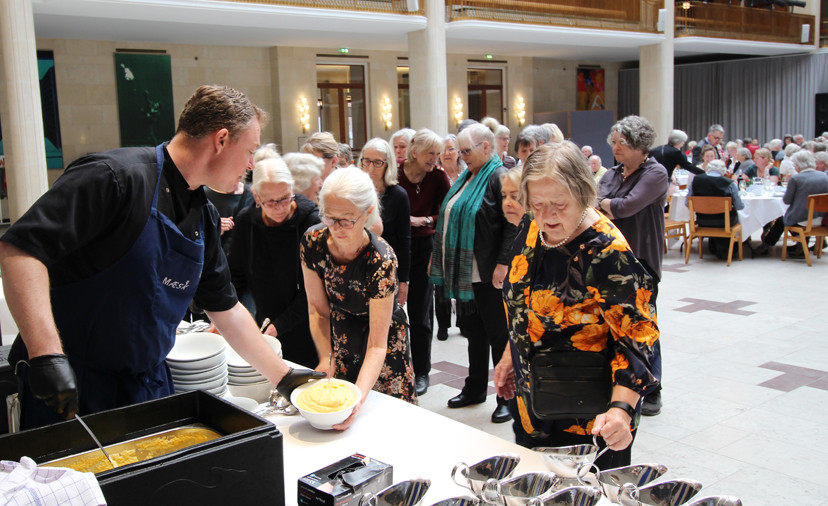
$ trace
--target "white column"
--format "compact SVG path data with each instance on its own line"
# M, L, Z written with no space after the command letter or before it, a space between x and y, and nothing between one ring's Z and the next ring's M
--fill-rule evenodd
M639 115L647 118L654 127L656 134L655 145L664 144L673 128L674 110L674 1L666 0L664 6L664 30L665 40L659 44L644 46L640 47Z
M5 81L5 105L2 123L11 220L15 222L48 188L44 136L41 107L36 43L31 0L0 0L0 43L2 50Z
M427 19L427 29L410 33L408 37L410 78L409 87L411 111L411 124L413 129L428 128L441 135L448 133L447 63L446 58L445 29L445 6L443 0L425 0L425 11Z

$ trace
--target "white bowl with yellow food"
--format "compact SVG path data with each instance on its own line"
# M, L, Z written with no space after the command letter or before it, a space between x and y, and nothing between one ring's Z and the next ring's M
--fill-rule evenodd
M341 423L349 417L356 405L360 402L362 394L359 388L353 383L341 379L331 378L310 382L297 388L291 393L290 400L300 413L313 427L323 430L331 430L333 426Z

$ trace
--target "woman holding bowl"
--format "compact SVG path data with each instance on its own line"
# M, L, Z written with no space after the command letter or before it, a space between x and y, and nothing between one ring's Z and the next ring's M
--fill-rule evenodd
M525 208L533 212L534 219L521 229L513 244L511 265L503 290L508 318L510 346L495 368L495 383L500 396L516 399L511 405L515 419L513 426L517 443L527 447L591 444L593 435L600 435L599 446L611 448L595 463L603 469L628 465L643 393L659 384L651 370L654 344L659 336L654 309L650 301L654 283L649 272L636 260L624 238L611 221L591 207L596 197L594 181L586 160L574 142L543 145L527 160L521 180L521 198ZM557 418L544 406L533 406L530 384L532 358L541 351L570 359L588 356L604 361L612 371L606 378L611 404L589 416L581 418Z
M303 237L301 249L302 266L309 307L311 332L318 354L317 371L329 372L329 356L333 355L333 376L356 384L362 393L362 399L349 418L333 428L343 430L350 426L361 405L372 389L417 404L406 317L396 300L397 284L397 260L393 250L386 241L368 230L380 217L378 197L370 177L355 166L334 171L323 184L319 199L322 223L309 229Z

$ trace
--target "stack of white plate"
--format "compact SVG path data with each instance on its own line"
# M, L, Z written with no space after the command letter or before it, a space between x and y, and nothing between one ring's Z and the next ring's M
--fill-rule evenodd
M256 370L233 349L228 347L226 352L227 362L228 385L230 393L234 396L251 398L260 402L266 401L269 396L273 386L263 375ZM262 336L276 353L281 357L281 345L278 339L267 335Z
M176 392L182 392L198 390L205 390L220 396L226 395L228 391L228 369L226 355L227 346L223 338L213 333L197 332L198 333L183 334L176 336L176 341L166 360L171 372Z

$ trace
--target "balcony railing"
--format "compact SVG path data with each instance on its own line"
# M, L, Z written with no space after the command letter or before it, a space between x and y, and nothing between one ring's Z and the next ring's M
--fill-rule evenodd
M392 14L424 15L424 10L422 6L423 0L419 2L418 9L414 10L409 10L409 4L413 3L406 0L229 0L240 3L248 3L270 5L305 7L359 11Z
M448 21L468 19L586 28L594 28L656 32L658 9L663 3L656 0L446 0L447 16Z
M695 36L798 44L814 45L815 29L815 18L811 15L795 14L778 9L772 10L732 5L684 1L675 3L675 37ZM807 41L803 42L802 38L804 25L808 25Z

